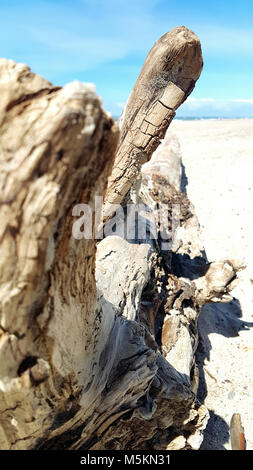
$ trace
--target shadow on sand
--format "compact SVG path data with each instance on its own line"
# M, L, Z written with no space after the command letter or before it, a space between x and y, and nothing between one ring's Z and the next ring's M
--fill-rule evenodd
M207 393L207 387L204 368L205 360L210 360L210 353L212 346L208 336L212 333L219 334L225 337L237 337L240 331L253 327L253 323L247 322L241 320L242 314L240 303L237 299L233 298L231 302L225 304L221 303L207 304L203 306L198 320L199 342L196 354L196 360L199 370L199 381L198 398L201 403L204 403ZM210 418L204 434L204 439L202 444L200 450L226 450L224 444L229 442L229 426L223 418L211 411L210 412Z

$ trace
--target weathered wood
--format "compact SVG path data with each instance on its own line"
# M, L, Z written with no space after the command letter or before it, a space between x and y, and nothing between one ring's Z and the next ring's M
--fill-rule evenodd
M122 119L121 134L113 170L108 181L108 186L106 194L104 212L105 218L109 217L112 211L110 204L120 204L126 197L133 183L139 174L142 164L149 160L152 154L159 144L175 114L175 110L182 104L192 91L203 67L203 62L200 42L198 38L193 32L182 26L173 29L161 37L150 50L137 80L128 100Z
M71 420L81 408L80 398L92 375L91 364L95 360L98 337L94 332L99 312L97 306L94 274L95 254L95 240L75 240L71 233L73 220L72 213L73 204L81 202L92 204L96 190L102 194L117 144L118 130L112 119L102 110L100 100L96 95L92 86L74 82L61 89L32 73L26 66L1 59L0 64L0 90L1 206L1 233L0 256L1 268L0 307L0 449L34 448L41 441L61 433L61 427L67 420L69 428L73 427Z
M142 176L136 189L136 203L142 202L148 214L142 214L141 227L146 231L141 241L136 233L130 238L107 236L98 245L94 239L75 239L72 234L73 219L72 210L77 203L88 203L94 212L94 195L102 195L113 163L118 141L118 127L102 109L100 100L91 86L74 82L63 88L56 87L31 72L28 67L1 59L0 64L1 237L0 252L0 449L199 449L209 412L196 399L198 373L194 358L197 341L197 317L202 304L215 299L226 300L241 264L231 261L208 264L199 241L197 218L193 206L181 189L180 157L176 150L172 152L172 142L169 135L158 148L148 166L142 167ZM150 55L130 98L118 152L122 152L120 172L116 178L119 186L108 186L107 201L122 201L140 173L140 164L149 159L160 138L163 134L175 109L189 93L200 73L202 62L199 42L196 36L184 28L177 28L159 40ZM152 239L146 219L157 211L157 202L169 209L164 222L172 229L172 203L180 205L174 245L164 251L161 241L161 225L156 221L151 221L160 238ZM156 130L146 148L139 144L143 158L138 153L121 151L126 143L124 129L136 130L131 145L139 138L140 116L149 118ZM112 174L113 179L118 163L117 159ZM143 107L134 103L142 99ZM159 55L163 65L156 61Z
M144 426L140 418L136 420L137 409L132 418L119 420L94 448L100 448L101 444L107 447L110 434L114 446L121 448L121 442L130 439L130 447L135 449L153 447L157 449L184 448L198 449L203 437L203 433L208 417L208 412L204 406L200 406L195 396L198 386L198 369L195 363L195 354L198 341L197 320L202 304L211 301L230 301L229 293L233 288L236 272L243 267L238 261L227 260L216 263L208 263L200 241L199 224L192 204L181 190L181 169L180 153L175 137L167 133L164 140L154 153L150 161L143 165L141 172L142 177L136 196L136 203L142 202L152 211L147 213L147 218L160 211L159 206L168 207L167 225L170 232L172 228L172 204L180 205L179 222L170 249L164 250L160 238L155 240L150 237L148 226L144 240L138 238L138 231L134 240L123 240L119 237L109 236L98 244L97 269L97 284L100 294L102 309L106 315L112 307L117 316L138 322L144 329L144 340L147 347L156 352L158 369L148 388L148 393L138 413L147 418L149 423ZM173 401L167 386L173 380L174 385L174 397ZM184 423L179 419L179 408L184 409ZM161 231L161 226L157 224L157 232ZM159 220L158 213L152 221ZM171 371L176 374L172 379ZM113 220L117 222L117 214ZM183 386L181 394L179 386ZM131 442L131 435L135 436Z

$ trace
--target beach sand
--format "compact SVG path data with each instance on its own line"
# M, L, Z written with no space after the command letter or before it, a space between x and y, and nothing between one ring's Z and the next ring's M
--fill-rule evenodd
M204 306L199 318L199 345L197 354L200 376L199 397L206 405L210 411L210 418L201 449L231 449L229 439L229 424L233 413L240 413L245 431L248 449L253 449L253 247L253 123L253 119L235 119L233 120L206 120L190 121L174 120L169 128L178 136L181 146L183 163L188 181L186 188L189 197L195 206L202 232L203 242L209 261L225 258L237 258L244 259L247 265L246 269L239 274L240 283L233 292L234 300L228 304L210 304Z

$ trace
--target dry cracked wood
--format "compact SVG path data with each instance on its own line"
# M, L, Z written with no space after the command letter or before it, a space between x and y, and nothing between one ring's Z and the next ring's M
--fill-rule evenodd
M146 235L143 240L143 225L140 223L141 237L138 232L135 239L123 239L118 236L109 236L99 243L96 267L97 283L102 309L106 316L113 309L115 315L128 320L138 322L144 329L144 339L146 346L156 352L158 369L150 385L145 400L143 396L141 410L136 410L131 419L121 419L102 437L102 442L106 448L121 448L121 442L130 438L130 447L136 449L140 448L173 449L187 448L198 449L201 443L208 416L206 408L190 397L195 395L198 387L198 371L194 357L198 341L197 320L201 307L205 302L230 300L229 293L233 289L236 272L243 267L237 260L207 263L199 237L199 225L193 206L184 193L180 191L181 172L179 155L175 137L167 133L165 138L148 163L142 166L142 178L137 200L141 201L152 211L147 213L147 217L151 217L158 210L157 203L170 207L175 203L180 204L179 224L174 235L174 241L169 252L163 249L160 240L154 240L149 234L149 224L146 225ZM172 406L170 392L166 385L172 381L176 388ZM181 421L179 410L184 408L185 424ZM171 230L171 211L166 221ZM140 415L149 421L144 428ZM158 219L158 214L150 221L156 224ZM97 450L101 445L101 441L93 447ZM161 230L161 226L157 223L157 231ZM180 383L183 387L181 394L179 390ZM142 209L140 217L145 217ZM117 214L112 220L117 222ZM107 440L111 434L111 443Z
M83 355L85 351L87 369L94 358L97 339L96 334L89 335L97 321L96 288L94 278L95 240L76 241L71 235L73 219L72 209L75 202L92 203L96 190L102 194L117 144L118 130L112 119L102 110L100 100L96 95L92 86L74 82L61 89L32 73L27 66L2 59L0 63L0 80L1 102L0 109L1 187L0 308L0 449L33 448L39 441L43 440L79 409L80 393L90 379L84 368Z
M111 118L104 113L92 87L74 82L60 90L31 72L26 66L9 61L0 60L1 120L0 139L1 149L1 212L0 361L0 449L146 448L151 446L164 448L179 434L185 433L184 446L191 447L187 440L190 435L201 432L207 418L190 388L188 380L171 366L154 347L151 336L142 322L138 321L138 306L145 286L149 278L152 259L156 256L152 249L142 251L143 272L128 281L139 299L135 304L132 295L127 293L127 278L123 279L130 317L118 314L117 307L113 307L113 286L108 286L109 292L97 291L94 275L95 240L75 240L72 235L72 206L79 202L94 204L94 193L102 194L117 144L118 131ZM136 270L140 271L135 251Z
M149 53L127 103L123 118L120 140L112 173L109 179L105 202L104 214L106 219L114 211L110 204L120 204L127 195L133 183L138 176L142 164L149 160L152 154L159 144L175 114L175 110L182 104L192 91L203 67L203 62L200 43L198 37L192 32L183 26L175 28L161 37L155 44Z
M161 205L168 208L168 215L166 220L168 231L172 237L171 248L169 254L165 251L160 252L167 269L166 290L167 290L164 302L159 311L161 327L160 338L161 351L169 362L180 372L195 380L198 373L194 361L194 356L198 342L197 321L200 310L204 303L213 302L228 302L232 300L230 293L237 284L237 272L243 269L244 265L242 261L235 259L230 260L226 259L209 263L206 257L201 241L199 223L193 206L185 193L180 190L181 177L181 159L180 148L176 137L168 131L164 139L152 156L151 160L143 166L141 171L142 177L139 189L139 198L152 209L153 213L158 213L154 219L160 220ZM175 215L178 220L172 233L172 211L173 205L177 205L179 210Z
M26 66L1 59L0 70L1 233L0 261L0 449L199 449L209 412L196 400L197 372L194 362L194 354L197 342L197 316L202 303L227 295L240 265L230 262L207 265L198 238L198 223L191 202L180 190L180 168L176 153L169 163L169 176L164 173L164 159L160 155L162 174L156 166L144 172L137 197L148 206L159 201L168 206L174 201L181 205L180 225L177 229L175 246L165 252L158 241L147 235L144 241L109 236L98 244L95 276L96 240L76 240L72 235L73 218L72 211L75 204L88 203L94 210L94 196L103 193L114 158L118 139L118 130L112 119L102 110L100 101L92 87L76 82L60 88L33 74ZM200 46L195 36L184 28L179 28L165 36L164 42L172 34L174 45L171 51L173 77L181 77L177 85L187 94L193 85L194 78L189 79L192 63L200 60ZM151 123L157 114L155 107L150 114ZM130 162L126 158L123 170L127 170ZM169 210L167 224L171 228L171 214ZM159 151L164 152L164 145L171 144L165 140ZM180 66L190 73L182 76ZM128 182L134 183L132 174Z

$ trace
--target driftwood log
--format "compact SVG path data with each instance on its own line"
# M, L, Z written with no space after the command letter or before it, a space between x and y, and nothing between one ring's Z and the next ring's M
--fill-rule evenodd
M198 373L194 358L197 342L197 319L202 303L213 301L228 301L240 263L229 260L208 264L198 238L198 222L192 205L181 188L181 163L174 139L169 133L154 153L177 108L189 94L201 72L202 60L199 40L193 33L182 27L173 30L162 37L150 52L127 105L119 142L119 130L110 115L104 112L92 86L74 82L62 88L57 87L31 72L27 66L2 59L0 65L1 242L0 247L0 449L199 449L208 417L208 410L197 401ZM94 212L96 195L102 195L106 190L105 217L118 222L108 203L124 205L134 197L129 193L134 186L135 205L139 204L144 211L141 216L144 238L135 233L132 237L111 234L99 240L73 237L73 226L80 204L88 204ZM165 251L162 241L161 224L152 215L159 216L159 204L168 209L166 224L170 232L172 224L172 205L179 207L173 243ZM150 237L151 225L159 236ZM124 206L123 223L128 214Z
M148 161L154 151L158 146L175 114L175 110L183 103L192 91L203 67L203 62L200 42L197 36L191 31L184 27L176 27L157 41L149 53L126 105L122 118L121 131L119 143L114 166L108 181L108 189L106 195L104 212L106 217L111 216L111 204L119 204L123 202L138 177L142 164Z

